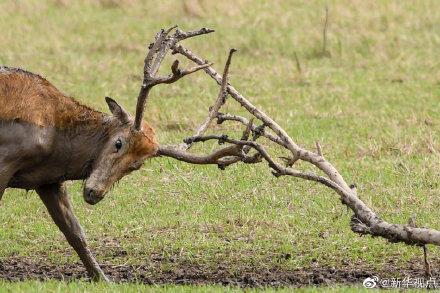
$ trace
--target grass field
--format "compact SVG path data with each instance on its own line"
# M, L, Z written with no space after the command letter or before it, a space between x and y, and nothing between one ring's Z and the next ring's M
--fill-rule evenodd
M404 223L415 213L419 226L440 227L440 172L439 112L440 90L439 62L440 50L440 14L435 1L207 1L138 1L134 0L54 1L0 1L0 64L24 68L44 76L64 92L97 109L107 111L103 96L110 95L134 113L147 44L159 29L177 24L185 31L207 26L217 32L190 40L185 44L215 64L215 68L220 71L231 47L239 50L233 61L230 78L236 88L275 119L301 145L313 148L315 140L321 141L326 156L341 172L346 179L357 184L359 196L385 219L391 222ZM291 271L314 267L354 268L361 267L381 271L390 266L403 271L414 258L422 261L422 249L353 234L348 225L351 215L333 192L319 185L290 178L274 178L266 165L236 165L223 171L213 166L194 166L166 158L157 158L146 163L142 170L125 178L97 206L89 206L83 201L80 182L68 183L76 212L100 263L115 266L134 265L151 265L155 272L172 272L188 266L214 272L220 269L235 277L245 272L279 270ZM65 265L79 260L52 222L35 193L8 189L0 204L0 262L13 258L51 265ZM206 114L217 93L217 85L200 72L171 85L154 88L148 104L147 120L154 125L161 143L175 143L189 135ZM155 291L159 288L135 284L108 285L77 282L68 284L57 282L2 282L0 288L15 292L28 290L97 292L102 289L128 291ZM194 290L224 291L227 287L161 287L164 292L183 292ZM322 33L326 4L329 9L327 54L322 55ZM231 100L225 111L244 113ZM206 144L193 150L199 152L211 150L215 145ZM432 258L439 253L438 248L431 247ZM295 55L300 59L301 71L297 68Z
M5 286L6 292L33 292L58 292L62 293L68 290L72 292L125 292L156 292L163 293L171 292L175 293L198 292L210 292L214 293L219 292L229 292L233 293L243 291L238 288L233 288L218 286L147 286L139 284L124 284L120 285L108 284L93 284L82 282L68 283L70 284L50 281L45 283L31 282L24 282L12 285L8 284ZM305 288L297 289L297 292L317 293L322 292L352 292L353 288L345 287L335 287L333 288ZM281 293L286 292L292 292L287 288L277 290L268 288L263 291L268 293L275 292ZM373 292L375 291L363 288L356 288L356 292ZM262 290L252 289L248 289L247 292L259 292Z

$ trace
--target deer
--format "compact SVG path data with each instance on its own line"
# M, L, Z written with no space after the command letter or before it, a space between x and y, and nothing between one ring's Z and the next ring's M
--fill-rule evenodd
M43 202L53 220L78 255L92 280L109 281L88 246L84 232L73 211L71 202L66 187L66 181L75 180L84 180L83 197L85 202L93 206L101 201L112 186L123 177L140 168L146 160L155 156L159 147L154 130L143 118L144 109L149 90L159 84L170 84L187 75L209 66L205 64L181 71L177 60L172 65L172 74L163 77L155 76L164 57L157 49L165 40L170 30L161 30L156 36L155 42L150 47L144 61L144 76L137 100L136 113L134 117L113 99L109 97L104 97L111 114L106 114L82 104L73 98L63 93L42 76L22 69L0 66L0 201L7 187L35 191ZM179 30L174 41L177 42L192 36L210 32L204 29L199 31L185 33Z
M349 224L352 231L357 234L383 238L392 243L401 243L423 247L426 271L430 273L426 244L440 246L440 230L418 227L413 222L407 225L387 222L377 214L358 196L356 185L348 183L332 163L324 156L321 144L316 140L316 151L309 150L297 144L281 126L228 83L228 74L232 55L235 50L231 49L222 75L218 74L210 63L179 43L188 38L210 33L215 30L204 28L194 31L184 32L174 26L166 30L160 30L148 48L144 63L142 84L137 97L136 112L134 117L109 96L105 98L111 114L107 114L94 110L63 94L44 78L21 69L0 66L0 200L6 188L16 188L36 191L46 207L53 220L77 253L92 280L109 281L88 247L84 232L74 214L65 183L69 180L84 180L83 197L86 202L93 205L101 201L116 181L141 167L146 160L153 157L168 157L187 163L199 165L216 165L222 170L235 163L257 164L265 161L275 177L288 176L318 183L332 190L339 196L339 200L353 213ZM201 69L220 86L217 98L209 109L207 117L200 125L192 136L185 138L182 143L162 145L157 142L153 128L143 119L145 107L151 89L158 84L170 84ZM245 127L241 138L235 139L225 134L205 134L214 120L219 124L227 122L235 123ZM158 70L169 50L197 64L190 68L181 70L177 59L171 64L171 75L158 76ZM207 154L198 154L188 151L195 143L217 141L219 145L226 145ZM252 118L220 112L228 97L239 104ZM264 140L284 150L284 156L275 157L260 140ZM321 173L316 173L295 168L298 162L309 163Z

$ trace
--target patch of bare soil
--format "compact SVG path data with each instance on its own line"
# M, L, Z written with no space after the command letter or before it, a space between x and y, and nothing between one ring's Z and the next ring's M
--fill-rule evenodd
M400 267L391 262L380 270L374 269L360 263L340 265L342 267L320 266L314 266L295 269L272 268L268 269L244 266L232 271L225 266L220 266L216 269L209 269L193 264L176 264L170 269L162 269L158 266L152 265L125 265L121 266L107 265L102 265L103 270L115 282L138 282L148 284L214 284L247 287L284 286L299 287L312 285L317 286L344 284L361 285L366 277L377 276L381 278L403 277L408 276L412 278L424 277L424 269L419 260L409 261L405 267ZM0 260L0 279L12 281L29 280L46 280L50 279L65 280L87 279L86 271L80 263L61 265L47 264L26 259L14 257Z

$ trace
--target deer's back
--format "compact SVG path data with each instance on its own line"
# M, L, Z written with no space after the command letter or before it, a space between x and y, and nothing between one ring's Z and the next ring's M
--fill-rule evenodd
M87 107L82 105L73 99L61 93L58 89L45 79L38 75L19 69L4 67L0 67L0 120L7 121L20 121L44 127L53 127L63 129L82 122L92 123L100 120L102 114Z

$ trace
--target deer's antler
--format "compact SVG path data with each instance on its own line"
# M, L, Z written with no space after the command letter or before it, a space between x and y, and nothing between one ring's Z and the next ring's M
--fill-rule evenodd
M180 69L178 60L174 61L171 67L172 74L164 77L157 77L156 75L164 58L170 49L175 47L177 43L185 39L196 36L213 32L215 30L203 28L199 30L187 32L184 32L176 28L178 26L174 26L166 30L163 29L156 34L155 41L147 47L149 50L144 61L143 80L137 100L136 113L134 127L135 129L140 130L143 115L146 102L149 92L153 86L163 83L168 84L172 83L187 75L212 65L207 63L200 64L191 68L183 70ZM170 34L175 28L176 30L171 36Z

